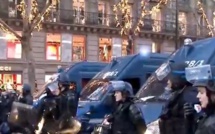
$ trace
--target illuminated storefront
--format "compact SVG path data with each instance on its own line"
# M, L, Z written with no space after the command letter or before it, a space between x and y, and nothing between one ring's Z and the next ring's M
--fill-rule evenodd
M83 61L85 58L85 49L86 37L82 35L63 34L62 34L47 34L46 51L46 59L49 60L73 61Z
M21 59L22 57L22 47L20 41L18 40L17 39L15 36L8 34L1 34L0 38L0 42L1 46L0 47L1 51L0 55L0 59ZM18 32L18 34L22 34L20 33Z
M109 38L99 38L99 61L108 62L111 60L112 56L112 40Z
M7 89L13 89L15 86L19 91L22 87L22 72L20 71L13 71L13 68L10 66L0 66L0 80L2 81L1 86L2 87L4 84L4 88ZM3 85L2 84L3 82Z
M72 41L73 39L72 46L72 61L83 61L85 58L85 41L86 43L85 39L86 40L85 36L79 35L73 35Z
M114 55L115 58L115 56L117 57L126 56L130 54L133 54L133 44L129 44L127 39L115 38L99 38L99 60L105 62L110 62L110 61Z
M61 40L61 35L59 34L47 34L46 43L46 59L49 60L60 60L61 58L61 42L60 44Z

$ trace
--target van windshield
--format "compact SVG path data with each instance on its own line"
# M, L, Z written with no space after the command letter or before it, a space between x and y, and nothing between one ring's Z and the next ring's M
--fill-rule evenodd
M169 73L171 73L171 68L169 64L171 64L168 62L163 63L151 76L150 76L144 84L136 95L138 98L142 98L151 97L160 98L160 96L161 96L166 92L164 92L167 85L167 82Z
M105 84L109 82L108 80L100 79L93 79L95 80L91 80L84 88L81 93L80 100L88 100L90 95L92 99L94 97L99 95L95 95L98 94L96 91L101 91Z
M137 94L135 95L139 98L145 98L150 96L157 97L158 97L164 93L165 89L165 88L167 85L167 81L161 81L157 80L156 76L154 73L153 76L152 74L141 88Z
M97 101L102 99L105 94L106 94L108 90L108 85L107 87L108 84L107 83L105 84L104 85L97 88L97 90L95 90L92 94L87 97L89 100L93 101Z

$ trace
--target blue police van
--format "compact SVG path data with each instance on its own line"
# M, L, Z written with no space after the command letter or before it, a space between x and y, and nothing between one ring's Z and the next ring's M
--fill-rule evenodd
M94 125L100 123L105 115L111 112L112 105L110 91L106 90L104 87L109 81L114 80L121 80L129 82L133 87L134 93L138 93L137 92L149 76L167 59L169 55L165 54L152 53L144 57L142 54L131 55L114 59L85 86L82 91L80 97L77 113L77 117L82 123L82 133L87 132L92 132Z
M75 64L68 67L64 70L69 76L72 85L76 87L77 92L80 93L83 88L94 76L108 65L108 63L100 62L90 62L85 61L76 63Z
M150 131L157 129L158 125L158 119L161 113L163 105L168 101L166 100L159 100L159 96L163 94L165 90L165 86L167 85L166 81L161 82L157 80L157 78L160 74L160 72L167 73L171 71L164 72L168 67L169 69L168 63L169 65L169 61L177 63L185 63L190 67L194 67L209 64L213 66L215 65L215 55L214 57L215 49L215 38L207 38L209 39L205 39L185 44L179 49L170 56L167 61L162 64L155 72L155 73L150 76L146 82L141 88L136 95L136 97L140 98L141 101L136 102L136 105L141 109L144 119L145 123L146 121L147 128L150 128ZM164 74L167 75L169 74Z

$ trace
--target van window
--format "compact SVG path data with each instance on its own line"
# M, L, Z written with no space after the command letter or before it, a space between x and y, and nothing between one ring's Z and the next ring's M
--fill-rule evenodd
M86 86L86 84L92 79L88 78L83 78L82 81L82 88Z
M131 78L127 79L124 79L122 80L128 82L132 85L134 94L138 93L137 92L140 88L141 84L140 83L140 79L138 78Z

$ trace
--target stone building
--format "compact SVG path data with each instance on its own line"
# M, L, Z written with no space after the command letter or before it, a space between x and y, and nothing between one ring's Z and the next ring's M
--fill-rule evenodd
M51 75L57 71L57 66L60 65L66 66L72 63L85 60L90 61L101 61L108 62L112 56L120 56L127 55L126 47L128 43L127 41L127 37L121 36L115 22L113 11L113 5L119 0L60 0L61 2L56 9L52 9L50 16L44 20L44 26L42 30L38 32L33 32L32 39L34 56L36 61L36 78L39 86L43 84ZM175 29L176 11L175 0L169 0L169 2L156 12L144 18L144 25L141 29L141 33L137 36L133 37L133 45L132 47L133 53L138 53L141 46L147 47L151 52L172 53L177 48L175 45ZM12 82L16 81L19 85L26 81L26 65L22 55L20 42L15 38L5 33L1 33L0 40L0 64L0 78L5 82ZM194 40L204 38L208 36L208 32L205 22L197 8L197 0L178 0L178 9L179 31L180 41L183 41L186 37L191 38ZM22 21L20 16L20 12L16 10L16 6L21 0L9 0L1 2L0 7L0 17L10 26L17 31L21 31L22 25ZM130 9L129 10L134 23L138 20L141 11L140 0L129 0ZM203 1L209 22L213 23L213 3L209 0ZM159 0L148 0L148 9L157 4ZM45 0L38 0L41 9L43 7Z

